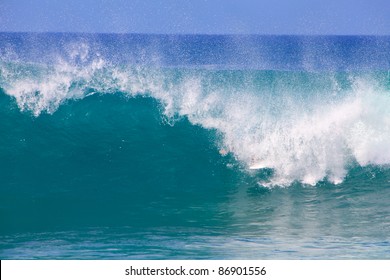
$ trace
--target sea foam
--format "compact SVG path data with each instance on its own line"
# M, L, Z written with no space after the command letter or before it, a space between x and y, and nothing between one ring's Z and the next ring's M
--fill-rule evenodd
M342 182L347 175L349 167L355 164L362 166L371 165L389 166L390 162L390 96L386 84L386 78L353 73L281 71L251 70L219 70L170 68L134 65L118 65L107 61L97 53L91 54L87 44L68 46L67 57L57 57L56 63L28 63L15 60L1 62L0 85L4 92L15 99L21 111L28 111L38 118L41 113L53 114L63 104L70 100L84 99L93 94L122 94L130 97L145 96L157 99L161 105L163 114L170 124L185 116L192 124L215 130L220 137L217 146L232 154L248 173L256 173L248 168L254 164L273 170L273 176L260 184L267 186L287 186L296 181L313 186L324 179L336 184Z

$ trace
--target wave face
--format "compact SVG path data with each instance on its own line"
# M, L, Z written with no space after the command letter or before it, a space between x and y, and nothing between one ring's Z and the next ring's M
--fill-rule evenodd
M2 177L3 232L28 231L72 230L77 227L128 226L128 221L140 229L147 225L162 226L229 228L236 216L244 216L241 226L252 224L254 217L239 209L232 210L227 201L233 199L240 209L248 203L258 210L258 201L252 205L253 196L276 202L275 192L281 192L279 199L288 198L288 192L310 199L306 186L317 186L316 192L330 192L337 197L341 187L345 196L357 197L354 187L363 186L365 191L377 188L386 206L390 174L390 37L222 36L115 35L67 34L22 34L0 33L0 40L0 166ZM378 218L380 236L390 223ZM248 188L249 201L243 202L241 187ZM324 208L330 210L335 206L333 202ZM252 165L260 166L257 170L250 169ZM230 257L220 252L215 256ZM270 228L280 228L278 222ZM361 237L368 233L362 229ZM11 251L2 256L12 256ZM272 198L264 198L272 192Z
M287 186L296 181L313 185L324 179L337 184L343 181L350 166L356 163L361 166L390 164L390 118L389 73L384 70L389 68L388 40L368 38L323 38L267 37L253 38L252 44L259 43L253 51L239 48L240 44L249 48L249 38L201 37L137 37L107 36L74 38L68 35L34 36L9 36L13 38L2 47L1 87L5 93L15 99L21 111L28 111L37 117L43 113L53 114L60 106L72 100L81 100L95 94L102 95L107 94L151 97L158 101L168 122L185 116L192 124L216 131L221 138L217 146L227 152L231 152L237 160L245 166L257 165L274 170L274 176L261 184ZM256 53L262 53L261 57L267 57L263 63ZM15 51L16 43L21 40L21 47ZM241 50L233 56L235 49ZM46 47L50 52L43 52Z

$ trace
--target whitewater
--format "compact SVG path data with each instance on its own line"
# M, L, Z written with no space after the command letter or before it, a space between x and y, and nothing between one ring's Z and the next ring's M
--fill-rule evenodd
M117 239L125 249L118 255L87 249L87 258L131 258L129 251L136 250L138 258L184 258L200 256L204 258L303 257L348 258L355 254L359 257L388 257L388 253L390 161L390 37L361 36L244 36L39 33L0 33L0 103L1 131L0 154L2 209L1 233L3 237L0 254L4 258L32 258L40 256L20 250L22 244L34 247L34 240L57 240L63 231L83 244L83 236L97 238L96 246L113 246L112 240ZM89 245L69 249L66 241L59 258L73 258ZM236 250L246 244L258 244L267 254L253 251L247 254ZM173 240L176 249L153 243L153 232L164 240ZM351 251L325 249L348 241ZM317 256L308 251L305 242L318 245L321 253ZM200 243L209 245L196 247L188 254L184 247ZM293 251L290 245L298 236L303 240ZM139 241L140 248L128 245L128 238ZM97 232L105 232L108 240L99 240ZM153 253L150 244L161 249L161 253ZM267 246L282 247L273 254ZM363 249L366 245L374 248L365 255ZM221 242L232 251L220 250ZM183 233L176 236L174 228Z

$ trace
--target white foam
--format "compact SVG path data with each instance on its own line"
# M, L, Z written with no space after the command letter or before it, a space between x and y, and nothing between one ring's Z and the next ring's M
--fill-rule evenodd
M172 76L173 70L115 67L108 64L99 57L88 59L88 48L83 47L79 50L73 48L69 55L85 62L81 65L64 62L60 58L55 66L34 65L34 71L23 75L7 74L2 86L8 94L15 98L21 110L30 110L36 117L43 112L52 113L64 102L70 99L84 98L88 93L87 89L93 88L95 92L112 93L118 91L127 92L129 96L142 95L152 96L161 102L164 108L164 113L168 118L187 117L191 123L210 129L215 129L220 133L224 149L230 152L249 169L252 164L260 161L263 168L272 168L275 172L268 185L289 185L295 181L313 185L325 179L337 184L342 182L347 173L348 166L353 160L363 166L371 164L390 165L390 97L388 91L382 89L369 80L355 80L351 89L339 96L340 89L336 78L331 92L312 92L312 97L305 97L298 92L292 92L288 85L282 84L271 92L255 90L253 86L228 84L220 86L212 85L206 74L188 71L183 73L178 77ZM2 64L2 75L10 70ZM253 83L249 77L244 83Z
M376 164L383 165L390 164L390 97L387 92L375 87L373 81L362 81L356 80L351 90L344 97L333 100L318 100L294 101L290 98L284 101L285 96L275 96L272 104L262 96L251 93L242 92L238 95L215 91L202 96L199 82L189 90L182 90L186 94L180 98L183 102L179 104L179 112L187 116L192 123L201 125L206 128L217 129L223 136L223 147L230 151L250 168L254 162L261 162L262 168L272 168L276 172L269 185L289 185L295 181L313 185L325 179L337 184L342 182L352 161L356 161L361 165ZM282 104L283 112L276 116L269 107L279 107L276 103Z

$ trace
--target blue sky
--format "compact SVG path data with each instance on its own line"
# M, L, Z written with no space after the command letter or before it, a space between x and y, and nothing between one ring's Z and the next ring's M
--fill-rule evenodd
M126 33L156 33L173 34L177 33L226 34L294 34L316 35L320 34L351 35L390 35L390 0L250 0L103 0L0 0L0 31L23 32L29 31L40 32L83 32Z

